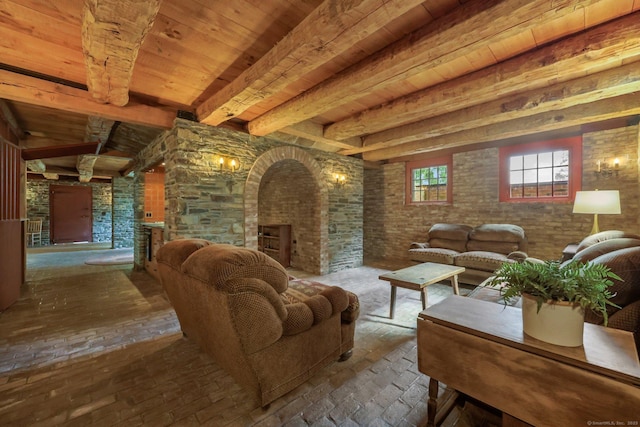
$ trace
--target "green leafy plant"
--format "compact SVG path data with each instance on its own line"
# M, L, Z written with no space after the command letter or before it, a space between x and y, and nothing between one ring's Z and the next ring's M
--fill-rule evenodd
M506 303L510 300L523 294L528 294L535 298L539 312L543 303L549 301L565 301L578 304L584 309L590 309L602 315L606 326L608 319L607 306L619 307L609 300L614 296L608 289L613 283L612 279L623 280L604 265L587 262L573 261L565 264L555 261L537 262L525 261L521 263L505 263L496 272L494 277L488 282L488 286L499 287L501 295Z

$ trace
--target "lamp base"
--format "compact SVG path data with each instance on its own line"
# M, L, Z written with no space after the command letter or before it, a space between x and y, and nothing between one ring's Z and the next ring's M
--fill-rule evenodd
M601 230L599 230L598 221L598 214L594 214L594 220L592 230L591 229L590 235L592 235L597 233Z

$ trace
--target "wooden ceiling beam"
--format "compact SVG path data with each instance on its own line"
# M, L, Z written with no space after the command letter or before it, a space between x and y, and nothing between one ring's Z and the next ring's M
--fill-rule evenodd
M577 106L556 110L454 133L363 153L363 159L369 161L380 161L414 154L431 152L470 145L540 133L607 120L640 114L640 97L633 93Z
M26 161L29 160L33 160L50 158L72 156L84 154L94 154L98 145L97 141L92 143L87 143L71 144L60 146L53 146L23 149L22 152L22 159Z
M580 0L559 4L545 0L489 0L464 3L452 12L412 33L312 88L249 122L248 127L250 134L264 135L301 121L308 119L357 99L368 93L374 92L462 56L476 52L481 49L573 13L576 9L598 2L598 0ZM459 37L464 33L464 41Z
M355 44L413 8L421 4L424 0L357 0L346 2L339 0L325 0L296 27L253 65L247 69L228 85L201 104L197 110L197 116L201 122L213 125L217 125L236 116L298 80L306 74L350 48Z
M24 133L17 121L11 109L5 100L0 99L0 113L7 123L8 123L10 132L14 135L15 139L19 141L24 138Z
M110 0L85 0L82 21L82 39L83 53L87 70L87 85L92 98L101 103L108 103L124 107L129 101L129 88L134 66L140 47L153 24L160 7L161 0L136 0L132 1Z
M369 135L364 138L364 148L344 150L340 154L351 155L456 132L555 110L640 91L640 61L613 69L543 88L519 93L482 104L477 105ZM477 85L482 84L478 80Z
M66 111L83 114L100 116L108 119L148 126L168 129L172 127L177 113L177 109L170 109L163 107L154 107L131 100L126 106L120 107L108 104L99 104L94 101L87 91L5 70L0 70L0 98Z
M308 121L303 121L305 122L296 123L281 130L282 133L293 135L308 139L317 142L340 148L345 148L347 149L356 147L359 148L362 146L362 142L360 138L356 137L343 141L332 140L324 137L324 126L319 124Z
M364 133L371 134L426 118L484 103L493 99L547 86L550 81L563 82L619 65L621 61L636 59L640 54L640 12L585 32L528 54L522 55L499 64L399 98L381 106L364 111L327 127L325 133L326 138L339 140ZM601 96L595 92L590 95L594 101ZM485 112L490 120L491 115Z

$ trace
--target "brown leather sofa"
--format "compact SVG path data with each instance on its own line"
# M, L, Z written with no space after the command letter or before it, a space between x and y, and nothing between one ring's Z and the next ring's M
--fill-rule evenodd
M412 261L419 262L431 262L465 267L465 272L459 276L459 282L475 285L479 284L492 275L504 262L517 262L527 258L527 239L524 231L520 226L509 224L483 224L474 228L468 225L458 224L437 223L432 225L425 242L413 242L409 249L409 256Z
M287 271L277 262L262 252L224 244L217 244L201 239L185 239L167 242L157 253L158 268L162 284L176 312L182 329L187 338L192 339L242 386L253 394L261 406L265 406L309 379L315 372L336 360L348 357L354 344L355 322L360 311L357 296L338 287L331 287L315 282L290 280Z

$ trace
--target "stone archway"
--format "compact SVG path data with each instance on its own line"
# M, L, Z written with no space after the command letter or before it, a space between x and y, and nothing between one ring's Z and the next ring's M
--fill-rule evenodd
M258 242L258 199L260 183L264 175L271 166L281 161L288 160L294 160L300 162L310 173L315 183L319 193L319 217L318 228L320 239L319 249L320 269L319 274L327 274L329 265L328 242L328 190L323 178L322 167L309 153L302 149L290 146L272 148L258 157L250 170L245 184L244 197L244 211L245 217L244 224L245 246L257 250Z

